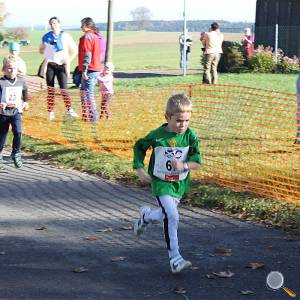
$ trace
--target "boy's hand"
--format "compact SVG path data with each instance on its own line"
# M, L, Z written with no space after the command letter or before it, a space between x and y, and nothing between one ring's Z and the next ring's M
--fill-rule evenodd
M28 102L23 102L23 106L22 104L23 110L28 110L29 106Z
M144 183L151 183L151 178L149 174L147 173L146 172L143 168L140 168L136 170L137 172L138 177L141 182Z
M2 108L2 110L6 110L5 109L7 105L6 103L0 103L0 108Z
M181 161L174 159L171 161L171 165L173 169L177 171L182 172L184 171L184 163Z

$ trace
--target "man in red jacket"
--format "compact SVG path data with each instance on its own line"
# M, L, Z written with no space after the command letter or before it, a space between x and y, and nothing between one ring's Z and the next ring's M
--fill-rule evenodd
M79 65L79 69L82 73L81 92L82 112L82 116L83 120L95 122L99 121L98 120L98 115L96 103L94 94L94 90L95 84L102 68L101 61L104 58L101 58L101 52L99 40L99 36L97 34L97 29L94 22L92 18L88 17L81 20L81 28L84 33L80 38L79 42L78 61Z

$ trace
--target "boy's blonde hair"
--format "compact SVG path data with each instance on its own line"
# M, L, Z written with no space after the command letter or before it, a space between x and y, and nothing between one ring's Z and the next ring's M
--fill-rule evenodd
M189 97L183 93L178 93L180 94L175 94L171 96L168 100L166 108L166 114L167 116L171 116L175 114L176 113L191 112L192 110L192 103Z
M17 60L11 55L9 55L3 59L3 63L2 70L3 72L7 66L12 65L16 66L17 64Z

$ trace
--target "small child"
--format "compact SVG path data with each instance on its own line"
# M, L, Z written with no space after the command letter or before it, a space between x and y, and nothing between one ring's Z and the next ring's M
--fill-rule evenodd
M152 187L152 193L157 199L160 209L152 209L146 206L140 208L140 216L134 225L134 233L138 236L142 234L149 223L155 223L163 221L165 239L167 246L170 261L171 271L174 274L179 272L192 266L191 262L183 259L179 251L177 232L179 221L179 215L177 207L184 193L189 190L190 180L190 170L199 168L200 164L200 153L198 139L193 130L188 127L191 118L192 104L189 98L183 94L175 94L168 99L165 116L167 123L149 133L145 137L138 140L134 146L134 155L133 168L137 170L137 174L140 180L145 183L151 183ZM153 149L150 160L147 174L144 168L144 160L148 147Z
M99 84L102 97L100 118L104 118L111 119L110 103L111 103L113 95L113 73L114 67L112 63L107 62L104 67L103 71L98 78L98 82Z
M10 124L13 132L13 137L11 157L16 167L18 168L22 167L22 162L20 154L20 149L22 137L22 115L23 109L28 109L28 90L25 82L24 77L17 76L18 69L16 59L9 58L3 61L3 68L2 68L4 75L0 80L0 151L0 159L3 160L2 153Z

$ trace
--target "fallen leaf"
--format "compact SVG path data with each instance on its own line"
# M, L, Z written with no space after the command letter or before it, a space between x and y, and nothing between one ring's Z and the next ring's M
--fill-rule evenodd
M112 257L111 260L112 262L123 261L127 258L122 256L118 256L116 257Z
M75 273L81 273L89 271L88 270L88 268L82 266L80 267L76 268L72 271Z
M126 218L121 218L121 221L126 222L130 222L131 223L133 221Z
M106 228L102 228L96 229L96 232L111 232L114 230L112 228L108 227Z
M131 230L134 228L130 225L126 226L122 226L121 229L124 230Z
M221 256L232 256L232 249L222 248L224 247L219 247L214 249L214 253Z
M230 278L235 275L233 272L229 271L223 271L218 273L214 272L212 274L220 278Z
M44 226L40 226L42 227L35 228L35 230L44 230L48 229Z
M265 264L263 263L255 262L251 262L245 267L249 268L254 269L264 268Z
M216 278L218 277L213 274L208 274L205 276L209 279L218 279Z
M186 289L185 289L182 287L175 287L173 291L177 294L186 294Z
M101 239L100 238L96 236L88 236L84 238L84 240L93 241Z
M250 295L254 294L254 292L250 290L244 290L239 292L243 295Z

